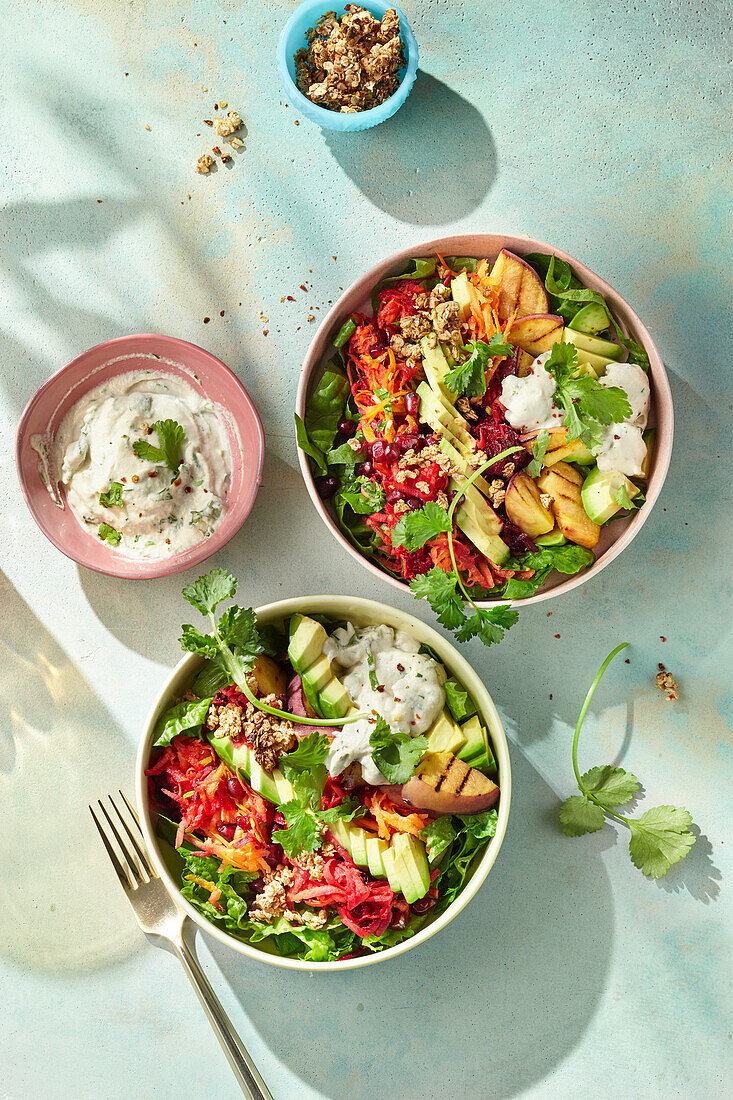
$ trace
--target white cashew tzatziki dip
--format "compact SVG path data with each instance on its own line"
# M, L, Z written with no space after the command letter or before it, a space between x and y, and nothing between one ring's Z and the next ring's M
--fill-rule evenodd
M90 391L66 414L53 443L52 456L54 474L65 490L66 503L85 527L118 552L135 559L162 559L191 547L214 532L226 511L226 496L232 469L232 458L226 431L212 403L175 375L154 371L131 371L109 379Z
M339 677L356 708L369 714L380 715L393 731L416 736L429 730L442 711L445 701L444 684L447 676L444 667L427 654L421 653L418 640L407 632L380 625L356 629L348 622L345 627L335 629L323 644L323 653L336 665L345 670ZM376 785L388 782L373 762L370 738L375 729L374 720L366 718L346 725L335 734L325 763L331 775L339 775L350 763L359 762L365 782Z

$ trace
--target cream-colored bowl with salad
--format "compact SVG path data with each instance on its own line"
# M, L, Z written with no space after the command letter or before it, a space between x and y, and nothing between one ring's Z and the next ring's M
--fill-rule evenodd
M137 758L137 795L143 831L159 874L193 921L221 942L247 956L292 969L330 971L364 966L405 952L441 930L468 904L488 875L503 840L509 813L511 778L506 736L490 693L465 659L439 634L408 614L369 600L330 595L285 600L254 610L235 605L237 580L217 568L183 589L182 614L194 620L181 628L180 644L188 653L168 678L150 713Z
M600 571L628 546L647 518L664 482L672 446L673 414L670 390L662 361L644 325L620 295L584 265L561 250L529 238L492 234L473 234L433 240L390 256L354 282L325 318L304 360L296 405L296 422L301 468L314 505L337 540L372 573L430 603L440 622L462 641L479 635L486 644L497 640L516 617L515 607L566 593Z

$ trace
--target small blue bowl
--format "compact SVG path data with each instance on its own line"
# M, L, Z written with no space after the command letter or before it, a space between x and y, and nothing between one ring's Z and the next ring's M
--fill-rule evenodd
M282 31L277 48L277 64L281 82L291 103L305 116L322 128L343 132L355 132L370 128L390 118L404 103L412 88L418 67L418 46L414 35L402 11L395 4L374 0L359 0L360 5L381 19L389 7L395 8L400 21L400 34L405 47L406 63L400 86L392 96L377 107L357 113L343 113L331 111L316 105L299 91L295 82L295 53L306 44L306 33L326 11L334 10L340 18L345 12L345 4L328 5L328 0L305 0L293 12Z

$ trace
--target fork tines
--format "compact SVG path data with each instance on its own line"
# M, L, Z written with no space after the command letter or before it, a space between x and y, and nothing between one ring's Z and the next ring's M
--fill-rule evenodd
M98 806L116 842L119 852L110 840L93 807L89 806L90 812L123 888L133 890L146 881L150 881L158 877L143 846L143 838L137 813L124 793L120 789L119 794L127 810L127 816L123 815L113 797L109 795L108 800L128 840L124 840L103 802L98 800Z

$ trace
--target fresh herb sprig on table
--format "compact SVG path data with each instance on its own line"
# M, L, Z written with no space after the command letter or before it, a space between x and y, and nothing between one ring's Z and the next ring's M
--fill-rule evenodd
M155 431L158 436L159 446L155 446L147 440L138 440L132 445L133 453L138 457L164 465L170 470L175 478L178 474L182 460L182 448L186 438L184 428L173 419L159 420L150 425L150 432Z
M544 364L545 369L555 379L556 389L553 400L564 412L564 423L568 430L568 439L580 439L592 450L597 449L601 442L603 426L623 421L632 413L626 393L621 388L604 386L591 376L573 377L579 366L576 348L571 344L558 342L553 345L549 359Z
M478 636L486 646L501 641L505 631L515 624L519 614L507 604L484 609L477 606L459 574L453 540L453 519L457 507L470 486L484 471L522 448L514 446L491 458L472 473L458 491L447 509L434 502L429 502L424 507L406 515L394 526L392 537L393 545L405 545L410 551L422 547L431 539L442 533L447 534L453 572L447 573L437 565L410 581L410 587L417 599L426 598L441 624L455 633L458 640L464 642ZM468 617L464 610L465 602L470 605L474 613Z
M466 349L469 353L468 358L446 373L443 383L451 392L469 397L477 397L483 395L487 389L486 372L489 363L495 358L505 358L514 354L517 348L505 341L501 333L494 333L488 343L480 340L467 342Z
M247 682L247 674L257 657L267 652L267 647L260 633L253 609L231 606L219 615L218 622L215 614L217 606L235 595L238 583L237 578L218 567L184 588L182 593L185 599L204 616L208 616L212 626L212 634L203 634L190 624L184 624L179 642L183 650L200 654L219 666L257 709L276 717L298 724L341 727L366 716L361 713L338 719L312 718L296 715L265 703L254 695Z
M593 768L581 775L578 766L577 754L580 732L590 703L603 675L613 658L629 644L624 642L614 649L604 661L589 689L576 725L572 747L572 765L581 795L572 795L563 802L559 810L560 826L565 834L573 837L601 830L609 817L630 830L629 852L633 863L647 877L658 878L666 874L671 865L686 857L697 839L690 830L691 816L687 809L664 805L647 810L637 818L627 817L616 812L616 808L629 802L640 788L637 777L621 768L608 765Z

